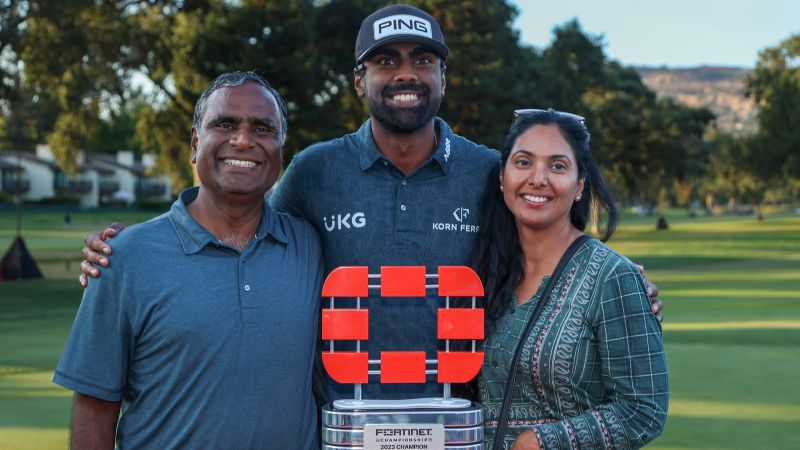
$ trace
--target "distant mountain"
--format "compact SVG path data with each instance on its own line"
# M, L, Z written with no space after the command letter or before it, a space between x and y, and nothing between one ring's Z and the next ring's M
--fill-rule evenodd
M701 66L703 67L673 69L663 68L641 67L636 68L645 84L660 97L670 97L683 104L692 107L706 107L717 116L717 126L721 129L738 135L750 133L757 129L756 117L757 109L755 102L744 97L744 78L751 70L746 68Z

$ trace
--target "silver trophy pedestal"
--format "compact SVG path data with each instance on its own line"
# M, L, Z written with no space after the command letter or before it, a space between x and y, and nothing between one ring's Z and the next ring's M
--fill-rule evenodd
M420 398L405 400L337 400L322 408L322 450L343 450L347 449L370 450L365 444L365 428L378 426L391 432L393 427L412 434L418 425L423 431L426 426L444 426L444 450L482 450L483 428L483 412L480 405L467 400L455 398ZM389 444L374 446L380 449L433 448L411 443ZM413 442L412 438L404 442ZM386 442L394 442L390 439Z

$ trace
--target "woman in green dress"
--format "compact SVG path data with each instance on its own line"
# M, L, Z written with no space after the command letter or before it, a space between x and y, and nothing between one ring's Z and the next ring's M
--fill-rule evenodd
M668 379L660 325L652 313L641 276L633 263L603 244L613 234L618 214L612 197L589 150L589 134L581 116L550 110L518 110L505 144L498 169L489 180L484 194L480 229L471 263L484 281L487 336L484 342L485 357L479 382L480 399L485 408L486 426L485 449L492 446L513 355L518 345L522 346L503 445L505 449L568 449L639 448L661 434L667 417ZM540 299L541 292L568 246L582 234L592 213L602 218L601 240L590 239L582 243L563 269L547 299ZM522 335L534 308L541 301L547 302L529 334Z

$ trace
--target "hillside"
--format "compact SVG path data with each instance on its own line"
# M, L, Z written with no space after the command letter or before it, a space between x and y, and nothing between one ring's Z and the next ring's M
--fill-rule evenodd
M744 77L749 73L749 69L734 67L706 67L671 69L664 68L641 67L637 69L644 83L660 97L670 97L690 107L706 107L717 116L717 124L720 129L737 134L745 134L756 130L756 105L752 100L744 97Z

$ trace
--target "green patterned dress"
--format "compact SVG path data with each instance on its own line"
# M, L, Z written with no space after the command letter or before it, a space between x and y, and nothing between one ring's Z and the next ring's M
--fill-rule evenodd
M485 408L486 422L485 449L491 448L511 361L518 342L522 341L523 349L517 375L504 447L510 448L518 435L528 429L535 429L542 449L618 449L639 448L659 435L666 421L668 401L668 376L660 326L652 313L640 274L632 263L599 241L593 239L584 243L566 267L530 335L520 337L548 279L547 277L531 300L518 306L512 297L512 308L501 317L485 342L485 357L479 382L481 400Z

